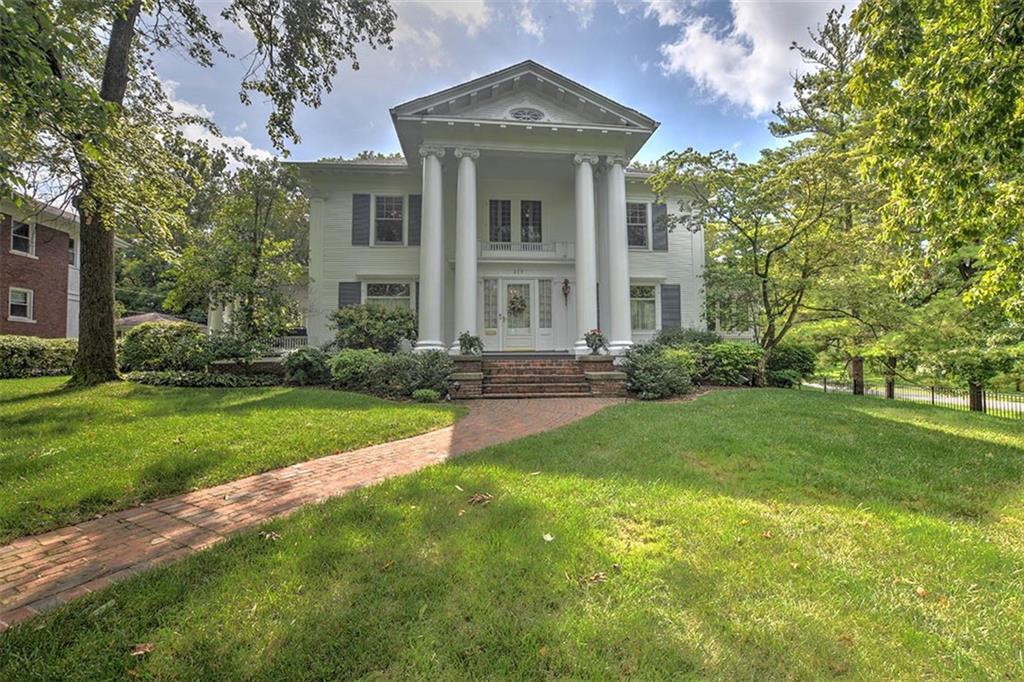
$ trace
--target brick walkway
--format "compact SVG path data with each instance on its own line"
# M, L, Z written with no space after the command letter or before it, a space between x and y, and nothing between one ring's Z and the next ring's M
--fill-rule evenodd
M329 456L155 502L40 535L20 539L0 548L0 632L27 618L159 564L195 553L237 532L274 517L285 515L305 504L314 503L393 476L409 473L447 458L570 423L618 401L614 399L572 398L564 399L483 400L468 403L469 413L451 427L393 442Z

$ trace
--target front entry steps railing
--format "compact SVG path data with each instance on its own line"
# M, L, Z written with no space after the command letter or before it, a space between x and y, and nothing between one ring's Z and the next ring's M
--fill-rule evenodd
M489 398L496 399L558 397L625 396L625 375L614 368L612 357L600 356L577 359L571 356L525 357L458 356L454 359L456 370L453 376L452 396L458 399Z

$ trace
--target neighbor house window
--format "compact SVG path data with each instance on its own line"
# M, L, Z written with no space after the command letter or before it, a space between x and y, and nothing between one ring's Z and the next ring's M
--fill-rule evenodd
M411 285L407 283L366 283L366 303L396 308L412 308L411 293Z
M35 237L35 231L32 225L24 223L13 223L11 237L11 250L15 252L27 255L34 255Z
M521 203L521 242L526 243L538 243L542 242L542 222L541 201L533 200L523 200Z
M656 300L655 285L637 285L630 287L631 326L634 331L652 331L656 329Z
M404 197L400 196L377 196L375 200L375 244L403 244Z
M73 266L73 267L77 266L77 261L76 242L74 238L69 238L68 253L68 259L69 265Z
M511 200L501 200L491 199L489 205L489 242L511 242Z
M33 290L17 288L9 288L9 310L8 314L10 319L27 320L32 320L33 310Z
M539 280L538 285L538 313L539 319L538 326L542 329L548 329L552 328L552 280Z
M627 226L628 246L632 248L647 248L648 244L648 226L647 203L627 202Z

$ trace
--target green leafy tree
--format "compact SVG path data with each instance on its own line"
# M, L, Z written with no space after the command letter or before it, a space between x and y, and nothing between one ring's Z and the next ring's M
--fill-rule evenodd
M210 125L201 119L174 114L151 64L154 53L172 49L210 67L215 53L228 54L221 35L197 0L124 0L102 3L91 0L7 0L0 15L0 108L5 112L0 125L0 184L7 193L24 192L33 177L64 183L63 193L72 197L81 217L82 295L80 310L80 348L71 382L87 385L117 378L113 324L114 233L135 224L160 233L183 222L189 187L179 179L184 164L155 140L168 139L185 121ZM251 43L245 57L249 68L241 83L240 98L248 104L253 93L267 99L273 107L266 128L276 148L298 138L292 122L296 103L318 107L324 92L330 90L340 61L350 60L357 69L356 45L389 46L396 16L387 0L307 0L300 2L262 3L232 0L220 11L220 19L245 28Z

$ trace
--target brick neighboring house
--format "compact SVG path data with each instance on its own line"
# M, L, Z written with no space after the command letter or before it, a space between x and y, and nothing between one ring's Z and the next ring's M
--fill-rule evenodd
M0 205L0 333L53 338L66 337L77 338L80 294L79 285L79 227L77 215L54 207L28 202L20 207L4 200ZM126 244L121 240L117 240L120 247Z

